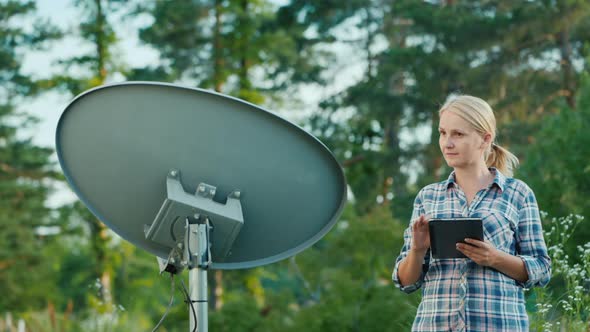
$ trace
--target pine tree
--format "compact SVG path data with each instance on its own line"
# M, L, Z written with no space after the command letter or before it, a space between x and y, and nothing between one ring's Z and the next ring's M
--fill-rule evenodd
M78 37L92 46L91 50L86 54L70 58L58 60L58 64L64 68L65 73L75 72L79 75L56 75L46 84L49 86L66 92L74 96L88 89L104 84L116 74L123 72L123 64L112 54L118 40L112 24L109 20L113 13L124 8L124 2L117 0L76 0L73 5L81 12L81 20L78 27ZM112 240L109 230L104 223L91 214L84 205L77 201L72 207L77 212L70 214L88 226L91 250L94 256L94 262L95 278L101 282L98 291L100 301L107 309L113 302L113 280L114 276L113 255L108 247Z
M140 31L140 39L159 50L163 64L157 68L137 69L131 77L153 79L159 77L153 73L160 73L160 79L178 81L232 95L257 104L263 104L273 92L283 91L295 83L305 81L319 81L322 67L317 52L303 43L303 31L286 25L269 1L235 0L226 1L214 0L197 2L172 2L164 1L147 4L138 11L150 14L154 19L154 23Z
M326 140L343 161L359 210L366 211L375 205L376 196L385 203L388 197L386 188L392 184L392 210L402 219L409 217L411 202L417 190L425 184L440 180L449 173L438 147L438 109L449 95L456 93L472 94L487 99L495 110L499 123L499 143L508 146L526 160L526 147L534 138L534 133L544 115L565 103L573 107L580 67L573 64L585 64L583 42L588 39L589 4L584 1L475 2L471 1L376 1L366 1L364 7L353 12L353 16L368 19L373 17L372 24L362 24L360 29L367 30L359 46L359 54L366 53L366 73L358 83L322 103L325 110L312 120L317 134ZM332 121L342 109L347 109L348 119L338 122ZM372 55L369 45L376 45L380 43L382 51ZM408 141L408 134L414 137L414 142Z
M34 2L5 1L0 3L0 209L0 295L0 309L17 311L42 307L51 299L55 289L49 274L51 270L50 262L51 252L44 252L52 239L45 236L48 226L54 225L55 220L51 217L45 203L51 191L49 182L57 177L49 158L53 149L36 146L31 138L23 137L23 130L35 124L35 118L16 110L18 103L39 91L39 85L30 77L22 73L21 65L24 51L43 46L45 42L57 36L57 32L44 22L40 21L30 29L25 26L24 21L31 18L35 11Z

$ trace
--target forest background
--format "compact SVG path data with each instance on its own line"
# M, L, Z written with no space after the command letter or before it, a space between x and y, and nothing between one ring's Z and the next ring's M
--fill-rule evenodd
M353 0L349 1L255 0L164 1L76 0L67 3L68 11L46 16L36 1L0 0L0 332L22 322L28 331L148 331L154 327L166 309L170 294L169 278L159 275L155 257L117 237L68 193L52 144L38 141L40 126L52 114L58 114L76 94L101 84L131 80L162 81L214 90L258 104L295 122L324 142L333 152L345 170L351 197L339 222L329 234L311 248L285 261L255 269L209 272L211 331L409 331L421 293L406 295L393 286L390 273L402 243L402 232L408 224L413 200L421 186L447 178L449 171L438 149L438 108L452 95L464 93L482 97L494 107L499 129L498 142L518 155L522 164L515 174L535 191L542 213L545 236L553 262L553 278L546 288L525 291L532 331L590 331L590 222L582 217L590 215L590 133L590 2L585 0L473 1L449 0ZM188 310L177 290L175 304L160 331L182 331L188 328ZM28 65L31 57L46 61L43 68Z

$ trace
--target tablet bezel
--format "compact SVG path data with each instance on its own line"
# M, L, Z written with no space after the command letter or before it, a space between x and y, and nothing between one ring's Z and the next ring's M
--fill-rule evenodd
M468 258L455 247L457 242L465 243L464 238L473 238L482 241L484 240L483 222L482 218L466 217L460 218L434 218L428 221L431 252L432 257L436 259ZM441 234L440 227L436 226L444 224L451 227ZM470 227L463 227L467 225Z

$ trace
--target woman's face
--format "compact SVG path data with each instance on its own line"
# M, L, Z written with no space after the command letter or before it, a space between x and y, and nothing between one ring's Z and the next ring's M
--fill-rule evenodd
M476 167L482 162L485 166L484 152L491 140L491 135L487 134L483 137L466 121L457 115L450 111L445 111L440 115L439 130L439 146L448 165L454 168L465 168Z

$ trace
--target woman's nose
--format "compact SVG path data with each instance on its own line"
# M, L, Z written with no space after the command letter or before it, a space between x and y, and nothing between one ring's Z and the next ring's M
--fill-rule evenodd
M454 144L451 138L447 138L444 142L444 146L448 148L450 148L454 147Z

